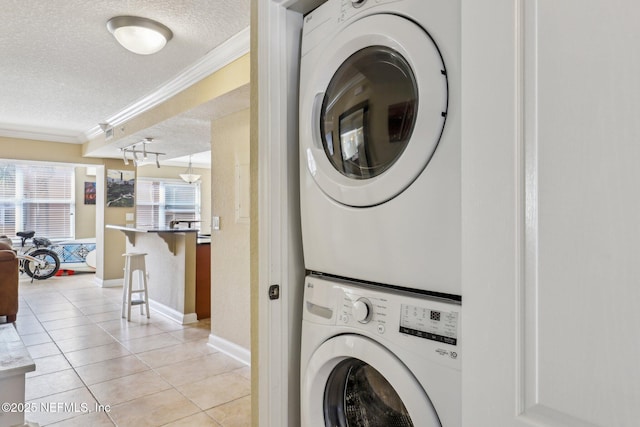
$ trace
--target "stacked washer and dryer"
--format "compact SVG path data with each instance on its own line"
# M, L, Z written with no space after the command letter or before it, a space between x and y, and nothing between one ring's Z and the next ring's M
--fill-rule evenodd
M460 143L460 5L458 0L329 0L304 17L301 53L299 118L300 133L300 198L305 268L310 272L305 281L301 360L301 414L303 427L369 427L384 426L457 427L461 426L460 327L461 316Z

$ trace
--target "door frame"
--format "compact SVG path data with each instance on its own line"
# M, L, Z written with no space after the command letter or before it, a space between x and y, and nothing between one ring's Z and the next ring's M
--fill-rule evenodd
M252 202L251 224L252 230L251 246L252 260L251 289L252 311L252 426L296 426L300 424L299 395L300 347L304 269L300 222L298 162L298 74L300 36L302 25L302 13L288 9L297 2L289 0L252 0L252 134L251 164ZM269 291L272 286L279 286L279 299L270 299Z

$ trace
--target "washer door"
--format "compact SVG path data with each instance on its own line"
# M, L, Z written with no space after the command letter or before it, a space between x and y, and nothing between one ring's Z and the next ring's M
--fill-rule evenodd
M395 15L379 14L365 17L351 24L328 41L326 50L317 55L321 63L303 64L302 72L309 76L308 83L301 94L300 109L301 148L306 159L308 169L317 184L325 194L342 204L357 207L373 206L385 202L398 195L412 183L428 164L437 146L445 124L448 98L447 75L438 47L426 31L412 21Z
M340 335L325 342L313 353L306 371L302 374L301 401L302 427L351 427L358 426L381 427L411 427L415 426L434 427L442 426L428 396L413 375L401 361L383 346L369 339L356 335Z

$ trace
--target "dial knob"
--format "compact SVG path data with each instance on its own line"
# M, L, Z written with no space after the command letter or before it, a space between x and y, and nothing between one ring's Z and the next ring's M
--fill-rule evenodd
M370 301L365 298L361 298L353 303L353 315L356 320L361 323L366 323L370 320L371 316L371 305Z

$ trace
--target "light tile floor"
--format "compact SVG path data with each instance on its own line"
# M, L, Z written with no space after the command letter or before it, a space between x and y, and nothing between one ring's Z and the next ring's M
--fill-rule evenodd
M130 323L121 318L121 288L100 288L95 285L93 273L47 279L31 283L25 277L20 280L20 306L16 328L36 364L36 370L26 375L26 401L39 409L24 415L26 420L44 426L188 426L250 427L250 368L207 345L211 322L206 320L190 325L180 325L152 311L150 319L140 315L138 309L133 310Z

